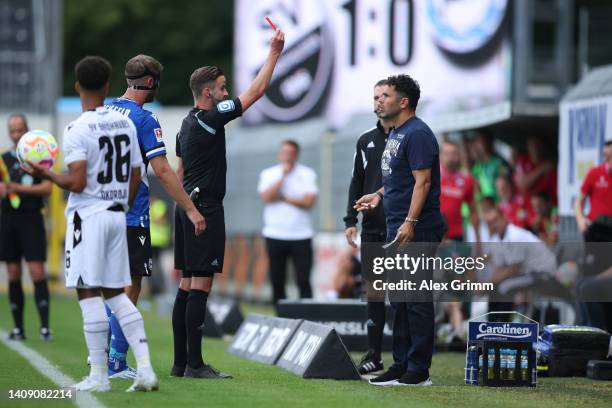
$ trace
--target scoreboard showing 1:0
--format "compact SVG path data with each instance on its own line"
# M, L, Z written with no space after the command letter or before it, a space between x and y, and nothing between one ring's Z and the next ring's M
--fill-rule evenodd
M387 54L391 62L397 66L407 65L410 60L412 53L412 45L413 13L412 0L391 0L381 16L376 7L372 7L375 3L371 1L350 0L341 7L349 14L349 21L350 53L349 60L351 66L357 65L359 56L359 52L365 50L365 54L371 57L375 57L378 51L375 45L367 44L367 39L362 36L358 36L360 25L369 22L386 25L386 30L387 40ZM358 40L364 42L364 44L358 44ZM383 1L377 3L387 3Z

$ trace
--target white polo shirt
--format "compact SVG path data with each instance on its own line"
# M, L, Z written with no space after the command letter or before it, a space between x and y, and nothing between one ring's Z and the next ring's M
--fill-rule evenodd
M312 238L314 234L311 217L311 211L280 201L265 204L263 218L264 225L262 233L264 237L281 240L300 240ZM295 199L301 199L307 194L318 194L318 189L316 183L316 174L314 170L306 166L296 163L293 169L287 176L281 189L281 194L285 197ZM260 194L281 179L283 174L283 166L279 164L263 170L260 174L258 188Z
M554 253L539 238L529 231L512 224L508 224L503 239L496 235L492 235L485 247L485 253L490 251L493 258L492 263L497 266L506 266L514 264L520 264L520 270L522 275L536 272L541 273L554 274L556 270L556 259Z

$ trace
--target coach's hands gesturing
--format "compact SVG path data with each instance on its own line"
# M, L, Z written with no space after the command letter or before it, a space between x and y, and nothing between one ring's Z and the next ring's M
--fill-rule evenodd
M197 236L203 233L206 228L206 223L205 219L195 206L193 206L187 210L186 209L186 214L189 219L193 223L195 230L195 235Z
M378 206L381 200L380 195L375 193L365 195L358 200L356 202L353 208L360 212L372 210Z

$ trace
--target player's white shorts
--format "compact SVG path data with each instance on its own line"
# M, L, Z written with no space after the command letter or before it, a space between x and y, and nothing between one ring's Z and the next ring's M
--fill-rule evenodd
M120 211L107 211L97 212L83 220L76 213L73 219L68 221L65 245L65 268L66 288L123 288L131 285L127 241L125 213Z

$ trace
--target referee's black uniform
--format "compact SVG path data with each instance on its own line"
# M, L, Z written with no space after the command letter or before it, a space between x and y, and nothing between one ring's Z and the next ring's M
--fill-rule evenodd
M356 201L366 194L372 193L380 189L382 185L381 160L388 136L379 120L376 127L365 132L358 139L355 152L352 176L349 189L347 208L347 213L344 218L345 228L354 227L358 224L358 212L353 208ZM368 302L368 316L367 326L369 350L365 357L361 361L359 369L362 374L382 368L380 357L382 346L382 339L385 322L385 302ZM370 211L362 212L361 251L361 260L365 260L364 251L367 243L378 243L385 242L386 236L386 224L383 206L381 205Z
M20 203L18 208L12 207L8 196L1 200L0 233L0 259L8 264L21 264L23 257L26 262L45 262L47 249L46 235L43 217L40 210L44 207L43 197L19 193ZM9 300L16 330L23 336L24 330L23 324L24 304L24 297L21 279L9 282ZM41 323L41 329L45 329L49 334L49 295L47 279L43 278L42 280L34 281L34 296ZM34 185L39 184L42 180L32 177L21 168L14 150L3 153L2 158L8 170L11 182Z
M183 160L183 186L206 221L206 228L201 235L196 236L194 226L188 218L184 210L177 206L175 210L175 268L183 271L183 278L202 277L211 277L216 273L221 273L223 269L225 244L225 231L224 212L222 203L226 192L226 174L227 170L226 155L225 124L242 115L242 106L239 99L221 101L209 111L194 107L184 119L176 141L177 156ZM229 376L218 372L203 362L201 350L202 329L205 319L208 292L191 288L187 296L183 324L174 324L183 317L176 307L173 311L173 324L175 355L172 375L184 376L200 378L228 378ZM181 316L174 316L175 312Z

